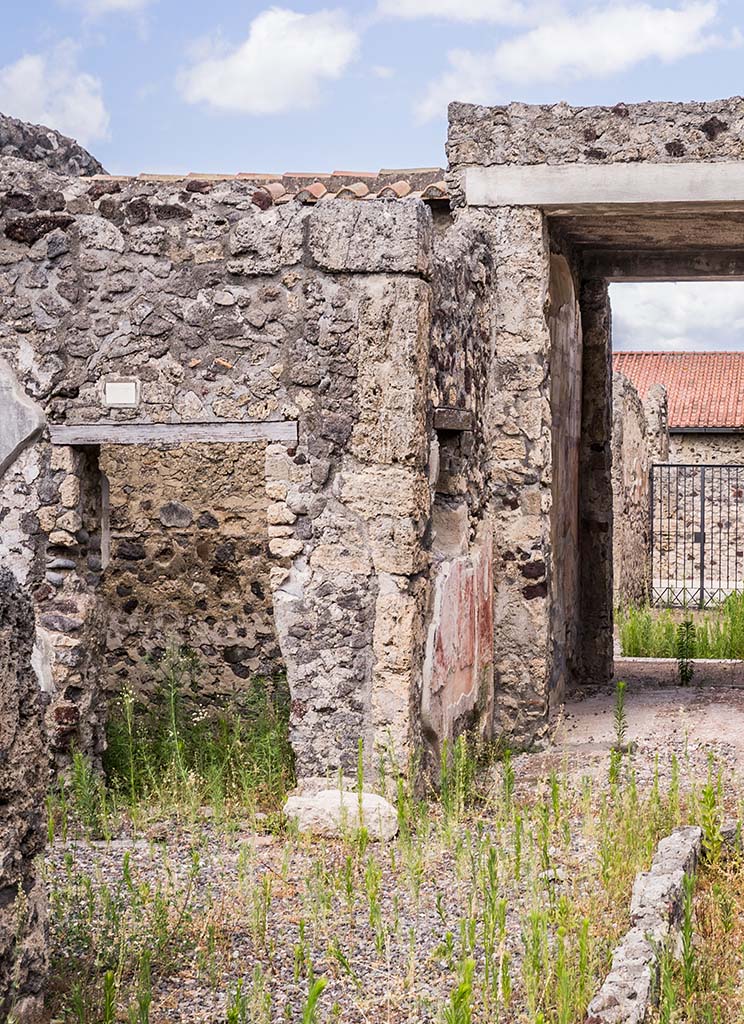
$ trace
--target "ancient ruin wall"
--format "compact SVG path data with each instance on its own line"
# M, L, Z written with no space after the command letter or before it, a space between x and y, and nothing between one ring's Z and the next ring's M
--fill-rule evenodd
M74 140L53 129L27 123L0 113L0 157L14 157L43 165L60 174L72 176L89 176L103 172L103 167L97 160ZM22 195L11 196L8 201L20 210L31 211Z
M153 665L170 646L185 646L194 652L202 667L199 676L199 698L221 703L242 690L253 676L279 673L283 668L274 628L269 577L271 562L266 520L268 503L264 482L265 444L232 444L189 444L162 448L142 445L107 445L101 452L100 467L106 478L107 558L103 594L108 612L105 682L116 694L126 683L134 692L151 692L157 680Z
M564 255L555 253L551 257L548 321L551 335L550 368L550 398L553 429L552 434L551 548L553 559L551 578L551 629L553 648L550 688L553 706L561 699L574 674L579 633L574 611L579 601L579 461L582 402L582 351L583 345L576 272Z
M549 369L550 333L545 311L548 293L550 258L549 243L541 211L523 208L492 210L460 210L455 220L459 231L477 230L484 239L495 269L488 292L490 317L490 356L484 372L484 395L481 418L484 491L493 526L494 546L494 731L522 743L541 733L547 720L552 659L549 631L548 576L551 564L550 516L551 500L551 433Z
M301 774L352 764L360 735L369 750L388 744L404 759L416 737L420 672L412 652L421 649L428 600L426 543L431 502L427 416L431 301L431 214L421 201L340 202L272 207L267 193L251 181L67 180L12 159L3 166L3 195L24 195L24 211L3 201L0 350L52 424L131 420L160 422L290 419L299 423L299 444L270 443L265 451L266 512L275 623L292 693L292 735ZM62 522L61 472L74 476L78 450L43 443L32 450L33 476L20 503L12 481L3 487L2 506L17 509L13 548L3 554L23 566L50 634L55 676L63 654L106 607L97 584L99 561L80 507ZM141 399L137 409L107 409L102 399L105 382L124 378L137 381ZM215 651L215 671L224 672L224 650ZM80 603L90 597L94 604L81 620ZM40 518L35 509L49 499L50 514Z
M494 451L502 454L511 445L513 455L503 460L504 469L515 476L507 499L494 487L495 534L507 560L517 560L509 535L512 509L519 547L544 564L546 574L526 591L504 572L496 586L497 707L504 707L504 724L520 735L534 735L550 702L550 682L563 674L556 668L563 639L556 635L559 573L545 525L561 514L549 492L556 449L552 436L556 423L544 409L551 392L548 325L544 311L550 276L548 235L556 251L563 251L561 229L538 208L497 206L467 209L465 184L467 168L501 165L739 160L744 129L744 100L736 99L707 103L617 105L613 107L572 108L567 105L485 107L458 103L450 104L447 152L450 166L448 181L458 216L478 217L493 224L493 253L496 269L497 322L494 369ZM581 580L575 616L580 656L576 661L575 679L599 682L610 679L612 668L612 519L610 429L610 316L606 284L601 278L580 281L580 301L584 336L579 511ZM521 408L517 427L499 417L498 410L516 401ZM520 374L499 373L513 355L519 356ZM577 250L567 257L581 267L582 253ZM519 665L529 666L529 678L520 679ZM519 376L526 374L532 379L526 388ZM501 231L501 225L513 225L513 230Z
M44 803L48 774L48 762L43 733L43 708L37 680L31 665L34 636L34 614L30 597L22 589L9 569L0 566L0 703L3 709L0 718L0 930L0 1018L6 1021L12 1009L18 1024L41 1019L45 962L45 892L37 858L43 850L46 834Z
M485 446L485 422L488 412L488 384L493 353L493 263L486 235L476 226L461 222L435 235L432 281L433 300L430 367L433 430L431 434L430 483L432 489L430 599L422 677L421 726L435 765L439 763L442 741L451 740L465 729L490 738L493 731L493 675L494 653L493 620L493 531L488 500L488 453Z
M670 432L669 460L678 463L689 463L698 464L702 463L744 465L744 433L682 433Z
M611 107L572 107L565 103L546 105L513 104L490 107L459 103L449 104L450 125L447 151L451 166L511 164L630 163L640 162L671 163L678 161L736 161L741 159L741 139L744 134L744 99L736 98L706 102L675 103L671 102L619 103Z
M666 461L669 439L666 430L666 393L663 387L658 386L651 389L644 404L630 381L621 372L613 375L612 472L613 512L613 592L615 605L640 605L649 599L650 573L650 517L649 494L651 465L655 461Z

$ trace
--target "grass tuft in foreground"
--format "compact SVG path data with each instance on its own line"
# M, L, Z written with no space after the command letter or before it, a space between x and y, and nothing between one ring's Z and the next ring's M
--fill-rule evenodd
M155 667L156 683L154 696L145 703L126 690L110 709L107 725L107 741L102 776L80 752L74 752L70 774L55 787L49 798L49 838L79 833L94 838L109 838L123 817L171 817L194 820L206 806L218 818L228 817L236 807L249 812L261 811L276 816L288 790L294 785L294 759L288 736L289 696L285 678L254 678L247 689L224 708L199 706L194 697L199 669L197 657L187 648L171 647Z

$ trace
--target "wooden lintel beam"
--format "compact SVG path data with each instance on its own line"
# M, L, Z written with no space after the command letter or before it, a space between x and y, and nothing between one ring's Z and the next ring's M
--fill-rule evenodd
M744 280L744 250L716 250L685 252L672 250L660 251L596 249L584 251L582 255L582 273L588 277L599 277L611 281L641 282L686 280L691 281Z
M471 410L454 407L442 407L435 408L434 413L434 428L438 430L461 431L471 431L473 428L473 414Z
M194 442L207 443L249 443L263 441L274 441L296 444L298 439L298 426L296 421L228 421L176 423L141 423L129 421L100 421L95 423L75 424L49 424L51 444L70 446L154 444L162 443L177 444Z

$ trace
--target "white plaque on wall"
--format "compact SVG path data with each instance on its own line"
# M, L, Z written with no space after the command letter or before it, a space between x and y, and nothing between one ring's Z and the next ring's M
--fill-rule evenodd
M106 381L104 387L104 402L107 407L134 408L138 406L139 402L139 381L133 380L126 381Z

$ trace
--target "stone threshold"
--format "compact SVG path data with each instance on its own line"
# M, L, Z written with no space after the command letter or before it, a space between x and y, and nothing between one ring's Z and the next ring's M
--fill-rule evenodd
M679 685L678 665L676 659L623 657L615 656L614 661L614 679L623 680L630 686L666 687ZM694 669L691 686L713 686L744 687L744 660L707 659L693 659Z

